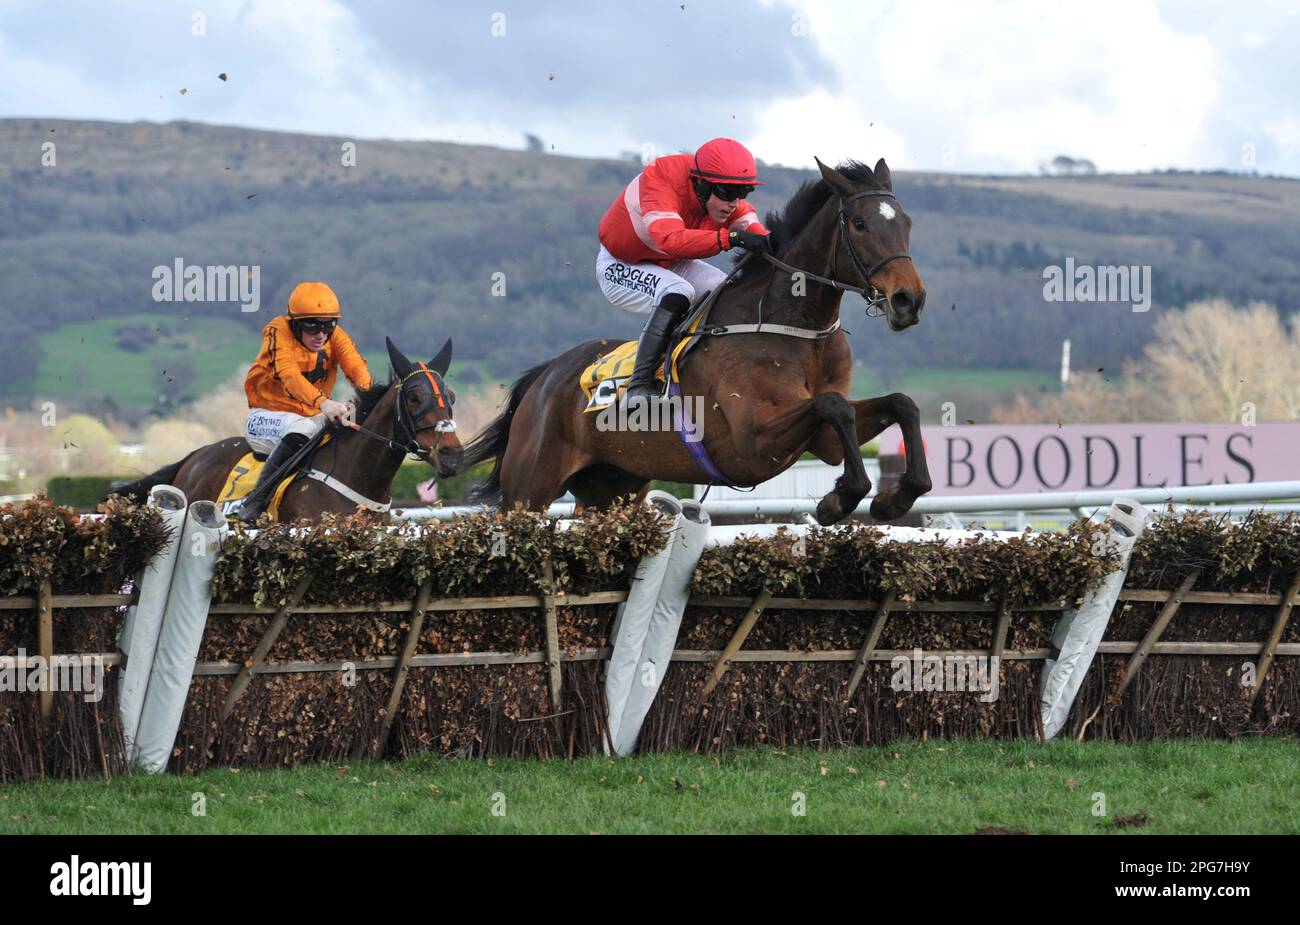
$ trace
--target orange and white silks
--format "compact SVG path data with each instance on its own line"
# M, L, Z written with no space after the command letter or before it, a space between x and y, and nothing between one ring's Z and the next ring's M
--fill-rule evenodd
M264 327L261 349L246 378L245 389L250 408L290 412L305 416L317 415L321 403L330 396L340 368L358 391L369 388L373 382L368 366L350 337L337 326L321 351L310 351L294 336L287 316L278 316Z

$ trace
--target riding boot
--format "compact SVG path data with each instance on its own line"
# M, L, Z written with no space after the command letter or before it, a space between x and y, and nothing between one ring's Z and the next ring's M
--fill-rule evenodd
M655 373L662 364L671 332L680 319L689 309L690 303L686 296L677 293L665 295L646 324L638 343L635 366L624 396L624 401L630 403L644 399L656 399L661 391L655 380Z
M307 435L299 433L289 433L284 435L263 465L257 484L245 498L239 509L238 520L242 523L250 525L255 523L265 511L274 493L277 481L291 474L287 472L280 474L280 478L274 478L278 469L283 466L301 449L311 440Z

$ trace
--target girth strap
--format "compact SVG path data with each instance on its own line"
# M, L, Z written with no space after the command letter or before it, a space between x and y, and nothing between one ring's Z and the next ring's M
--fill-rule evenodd
M838 318L831 326L820 330L813 330L786 325L770 323L755 323L712 325L704 325L699 331L699 335L721 336L730 334L751 333L768 333L814 340L820 340L832 335L842 328Z
M380 513L386 513L391 507L391 500L386 502L376 502L360 494L331 475L316 469L311 469L302 474L307 477L321 482L356 504L368 510Z

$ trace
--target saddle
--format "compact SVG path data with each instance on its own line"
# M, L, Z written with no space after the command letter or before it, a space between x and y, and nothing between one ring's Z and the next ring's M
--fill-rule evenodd
M745 263L743 259L719 286L705 293L692 307L673 332L670 342L675 346L668 352L663 368L656 371L656 380L666 380L669 393L680 387L678 368L683 359L704 336L717 337L737 334L760 333L819 341L832 336L842 329L839 319L825 329L813 330L782 324L762 321L762 303L760 298L757 323L707 324L708 316L722 290L733 280ZM598 357L579 375L579 384L588 401L583 413L600 411L613 403L625 388L635 366L637 341L627 341Z
M249 451L234 464L215 502L224 518L233 519L237 515L239 506L256 485L268 456ZM278 510L284 494L295 479L304 474L304 467L286 476L278 483L266 510L274 522L279 520ZM317 449L329 442L331 434L324 434Z
M632 340L620 344L610 351L600 356L582 371L578 381L588 401L583 413L597 412L611 405L625 388L635 367L638 341ZM679 382L678 363L698 342L703 333L701 328L721 288L704 293L674 330L670 343L675 344L668 352L664 366L656 371L656 380L663 381L670 377L673 383Z

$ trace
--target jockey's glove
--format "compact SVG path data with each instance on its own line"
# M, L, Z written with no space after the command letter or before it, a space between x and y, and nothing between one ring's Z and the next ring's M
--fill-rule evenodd
M727 235L728 243L728 249L738 247L752 253L761 254L770 252L770 243L768 235L742 230L730 230Z

